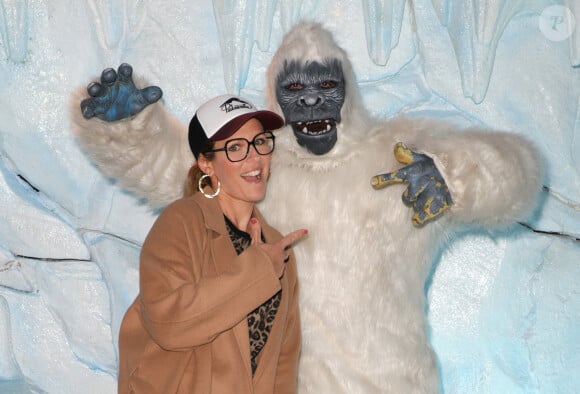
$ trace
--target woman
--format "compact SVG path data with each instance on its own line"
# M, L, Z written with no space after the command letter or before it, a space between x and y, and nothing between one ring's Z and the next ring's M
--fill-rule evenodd
M271 131L283 126L283 119L271 111L259 111L245 99L230 95L223 95L204 103L197 111L189 126L189 145L197 161L190 173L200 191L171 204L160 214L142 246L140 265L140 293L125 315L120 331L119 346L120 359L119 393L296 393L297 367L301 341L296 268L293 253L287 248L305 234L307 230L297 230L283 237L266 223L254 205L265 196L275 138Z

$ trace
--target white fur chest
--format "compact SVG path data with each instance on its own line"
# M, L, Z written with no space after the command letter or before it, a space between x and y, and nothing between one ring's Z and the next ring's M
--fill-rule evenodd
M272 175L267 196L261 207L269 222L284 233L300 228L307 228L310 236L295 247L301 291L301 310L304 341L300 375L301 392L365 393L382 392L388 387L405 390L392 377L401 375L400 368L417 368L426 361L406 360L412 353L407 346L426 347L421 353L430 354L425 336L424 294L423 285L431 258L431 230L417 229L411 225L411 209L401 203L402 184L376 192L370 185L370 178L377 173L394 170L396 165L391 152L394 142L386 136L359 146L349 158L335 166L327 164L323 170L319 163L325 158L317 158L318 163L297 163L290 153L280 150L272 166ZM427 357L427 369L432 370L432 359Z

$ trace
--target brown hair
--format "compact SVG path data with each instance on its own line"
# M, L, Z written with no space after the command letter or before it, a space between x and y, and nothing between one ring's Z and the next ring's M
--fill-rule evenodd
M184 197L189 197L198 192L198 185L201 178L205 173L201 171L197 163L194 163L188 172L184 187ZM213 152L200 153L209 161L213 160L215 153ZM211 183L211 178L207 177L201 183L202 188L209 185L209 186L214 187ZM204 150L208 151L213 149L213 141Z

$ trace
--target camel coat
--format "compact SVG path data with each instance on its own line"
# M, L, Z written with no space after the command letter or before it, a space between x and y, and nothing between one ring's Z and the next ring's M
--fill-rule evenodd
M216 200L210 200L197 193L193 196L173 202L161 213L151 229L142 247L140 263L140 293L126 313L121 326L119 340L119 393L150 393L241 394L296 393L298 358L301 344L296 265L292 251L284 276L278 280L268 256L255 245L250 246L238 256L228 234L221 208ZM258 366L253 377L251 371L249 337L246 315L282 289L282 297L268 341L259 356ZM282 236L267 224L256 208L253 215L261 222L263 234L267 242L278 241Z

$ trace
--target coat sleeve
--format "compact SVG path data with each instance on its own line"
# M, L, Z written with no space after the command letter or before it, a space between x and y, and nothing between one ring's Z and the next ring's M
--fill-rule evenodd
M85 98L80 88L72 97L69 112L72 132L78 145L104 174L117 180L121 186L140 197L146 199L150 206L157 208L163 207L183 196L184 185L188 171L195 159L189 149L187 138L187 128L168 112L161 102L150 105L134 117L120 121L108 122L95 118L86 120L81 114L80 103Z
M287 317L283 341L278 362L274 393L285 393L292 394L297 392L298 363L301 349L301 324L299 310L299 289L297 277L297 271L294 254L291 251L291 257L287 269L287 273L291 280L289 284L290 294L288 318Z
M450 219L464 223L481 225L485 227L504 226L529 217L538 205L542 188L543 168L542 161L537 151L530 141L523 137L514 133L472 128L461 130L456 126L444 123L436 123L427 120L419 123L419 127L407 136L401 134L400 140L406 143L408 147L432 157L448 186L453 200L453 204L448 215Z
M193 347L211 342L216 336L238 324L249 312L268 299L280 289L280 282L276 276L269 258L256 246L250 246L238 257L227 234L220 236L224 243L210 249L208 234L214 232L205 227L199 208L194 204L189 204L184 208L176 208L176 204L172 204L162 212L150 231L142 248L140 264L140 286L143 322L151 337L165 350L188 350ZM207 267L212 265L213 253L219 254L219 258L232 258L227 271L218 273L209 273Z

